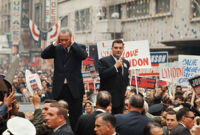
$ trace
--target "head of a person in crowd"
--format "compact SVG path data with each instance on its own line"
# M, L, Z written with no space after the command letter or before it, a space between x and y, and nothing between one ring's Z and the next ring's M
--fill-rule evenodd
M174 127L177 127L175 126L179 123L178 122L176 118L176 112L172 109L168 111L167 110L166 121L167 127L170 132L171 132Z
M178 105L181 105L184 101L184 100L183 96L178 94L179 95L175 95L175 100Z
M96 132L96 135L113 135L115 132L116 119L115 118L112 114L108 113L102 113L98 115L97 114L96 118L94 131Z
M176 88L176 92L178 92L182 93L183 91L182 92L182 87L179 85L177 85Z
M111 51L112 49L112 55L117 58L120 58L124 50L124 44L122 40L118 39L113 41Z
M189 93L185 99L185 102L190 103L191 103L192 95L192 93L190 93L190 95Z
M185 125L185 127L188 127L186 128L191 129L192 128L194 124L194 120L195 116L193 112L188 108L184 107L185 108L181 108L176 114L177 121Z
M128 107L129 99L125 99L124 103L123 114L127 113L128 111Z
M144 129L144 135L163 135L163 130L160 124L159 124L155 122L147 124L145 128Z
M84 105L85 113L87 114L91 114L93 111L93 106L91 101L87 100Z
M111 94L107 91L101 91L99 92L98 92L96 100L96 107L97 109L101 109L106 110L107 108L111 103Z
M45 100L43 106L42 107L42 111L43 119L45 119L47 114L47 112L49 108L51 103L56 103L58 101L54 100Z
M167 113L166 110L163 110L161 113L162 118L161 119L161 124L162 126L166 126L166 117Z
M67 101L63 100L59 100L58 103L64 108L68 110L69 110L69 107Z
M139 95L134 95L129 98L128 108L129 112L132 111L136 111L140 113L142 113L143 110L144 112L144 100L142 96L138 94Z
M58 37L57 45L58 44L60 43L63 47L63 48L67 48L71 45L72 41L71 37L72 39L72 32L68 29L62 29Z
M47 88L47 83L49 83L45 80L42 80L41 84L42 84L43 89Z
M196 98L195 103L197 107L197 109L200 109L200 98Z
M66 121L68 118L68 113L67 109L63 108L59 103L51 103L49 109L47 111L45 119L46 123L49 128L55 129L60 126L66 123Z

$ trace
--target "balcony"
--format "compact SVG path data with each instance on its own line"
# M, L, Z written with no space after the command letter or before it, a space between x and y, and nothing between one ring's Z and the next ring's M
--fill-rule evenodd
M98 33L121 33L122 30L121 21L120 19L110 19L106 20L101 20L97 21L96 25L96 29Z

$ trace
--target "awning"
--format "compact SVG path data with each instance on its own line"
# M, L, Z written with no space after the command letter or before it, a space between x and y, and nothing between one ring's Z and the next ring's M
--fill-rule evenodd
M200 40L199 39L197 40L192 39L194 40L180 40L168 41L164 41L160 43L167 45L168 46L185 47L199 47L200 45Z

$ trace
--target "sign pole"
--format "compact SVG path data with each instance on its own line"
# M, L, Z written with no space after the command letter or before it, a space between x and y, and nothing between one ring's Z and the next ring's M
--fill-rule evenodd
M194 106L195 93L193 89L192 99L191 100L191 105Z
M138 94L138 90L137 79L137 69L133 70L135 71L135 77L136 89L137 94Z

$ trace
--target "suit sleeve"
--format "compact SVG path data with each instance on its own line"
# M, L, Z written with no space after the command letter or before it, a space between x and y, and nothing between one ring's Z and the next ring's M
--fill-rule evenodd
M55 54L55 49L56 47L55 46L51 44L52 45L50 45L42 51L41 56L43 59L49 59L54 58Z
M104 60L102 59L100 59L97 64L98 71L101 78L104 79L109 78L117 74L117 71L114 65L109 67L108 66Z
M74 42L71 46L71 48L77 57L82 60L86 59L88 55L86 51L86 47L82 45L80 46L76 43Z

